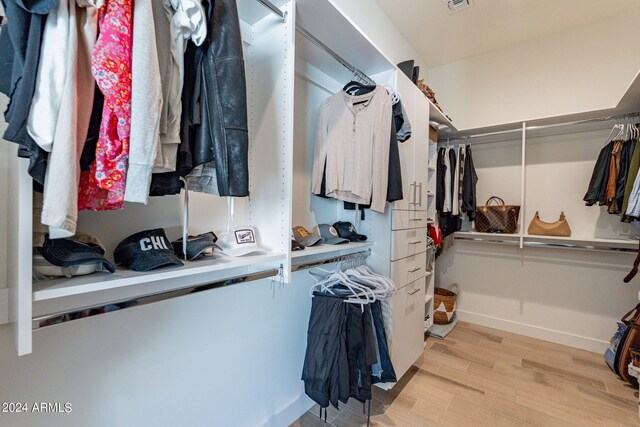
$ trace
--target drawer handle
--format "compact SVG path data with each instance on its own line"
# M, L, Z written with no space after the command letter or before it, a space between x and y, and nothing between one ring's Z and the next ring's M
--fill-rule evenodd
M421 268L419 267L412 270L409 270L408 273L414 273L421 270Z
M409 245L415 245L420 244L423 242L421 241L417 241L415 242L410 242Z
M418 218L416 219L409 219L409 221L422 221L422 219Z
M409 295L413 295L417 293L422 289L419 288L417 289L416 289L413 291L409 293Z

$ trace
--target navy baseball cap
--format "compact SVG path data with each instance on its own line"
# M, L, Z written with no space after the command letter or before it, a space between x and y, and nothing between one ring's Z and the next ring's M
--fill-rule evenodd
M114 257L117 264L135 271L149 271L163 267L172 266L182 266L183 264L173 251L172 246L163 229L155 229L139 232L128 237L119 243L114 252Z
M67 267L90 264L100 264L101 268L111 273L115 272L116 268L111 262L104 257L105 250L100 245L93 243L87 243L71 239L50 239L46 233L42 247L37 247L38 251L47 262L59 267Z
M367 240L367 236L360 234L358 234L355 228L352 223L340 221L333 224L333 226L337 231L340 237L345 238L352 242L365 241Z
M218 239L214 232L208 232L195 236L188 236L186 248L186 259L190 261L205 255L206 251L218 246L215 243ZM183 250L183 237L171 243L176 254L184 259L185 257Z

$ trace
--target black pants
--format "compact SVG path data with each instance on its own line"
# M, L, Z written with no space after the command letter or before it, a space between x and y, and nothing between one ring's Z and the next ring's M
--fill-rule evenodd
M307 345L302 376L305 386L305 393L321 407L326 407L330 404L337 408L339 401L346 403L349 397L349 367L347 355L346 336L347 312L350 304L344 304L344 299L316 294L313 299L307 338Z

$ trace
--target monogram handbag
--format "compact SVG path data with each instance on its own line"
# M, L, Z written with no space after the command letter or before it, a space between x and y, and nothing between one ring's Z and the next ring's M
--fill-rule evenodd
M528 228L528 234L533 235L555 236L564 237L571 237L571 230L563 211L558 221L552 223L548 223L541 220L537 211Z
M520 210L520 206L514 205L506 205L503 199L493 196L486 201L485 205L476 207L475 229L477 232L500 233L505 233L512 234L517 232L518 228L518 219Z

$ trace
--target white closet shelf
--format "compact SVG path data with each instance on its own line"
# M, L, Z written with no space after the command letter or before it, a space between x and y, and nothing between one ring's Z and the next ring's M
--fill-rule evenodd
M452 132L457 132L457 130L453 124L452 121L447 118L444 113L439 110L432 101L427 98L430 105L429 112L430 112L429 116L429 120L448 126Z
M118 269L114 274L104 273L96 273L84 276L33 282L33 301L42 301L85 294L119 288L130 287L166 280L173 280L175 290L190 286L224 280L236 276L240 273L256 273L278 267L280 263L286 261L286 255L281 253L269 253L264 255L239 257L233 257L217 254L210 259L189 262L183 261L185 266L161 269L149 272L137 272L130 270ZM202 281L202 275L206 275L206 281Z
M433 295L426 295L425 298L425 304L426 304L430 303L433 299Z
M375 242L369 241L364 242L353 242L336 245L323 245L311 247L308 247L302 250L292 252L292 265L294 266L303 264L310 261L315 262L324 259L329 259L338 256L347 255L363 251L373 246Z

